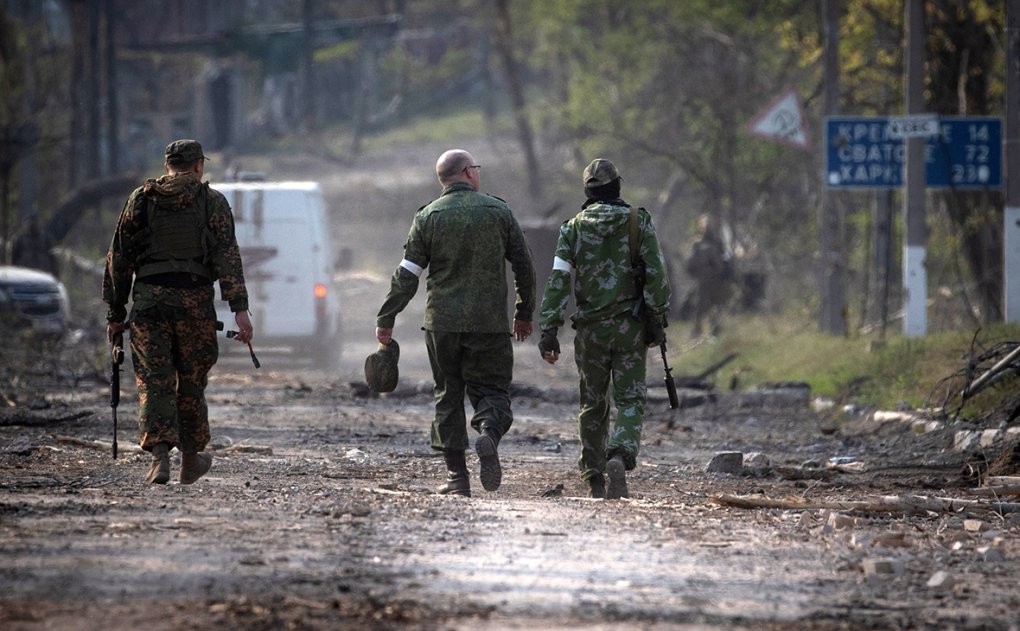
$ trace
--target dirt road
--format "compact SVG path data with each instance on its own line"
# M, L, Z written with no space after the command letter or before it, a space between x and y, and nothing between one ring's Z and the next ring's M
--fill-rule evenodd
M42 423L0 426L0 623L3 629L368 628L467 629L530 628L657 628L798 629L909 628L1017 629L1020 520L1012 514L958 514L728 508L712 501L718 493L847 502L907 494L976 499L965 492L977 482L961 475L965 457L951 450L951 433L916 435L901 425L849 420L834 431L801 406L766 408L721 392L718 402L670 414L657 391L645 432L640 466L631 477L631 500L589 500L577 476L573 368L544 366L532 344L518 346L518 371L533 377L517 386L515 427L501 445L504 485L495 493L482 491L472 456L473 498L444 497L431 492L442 476L442 460L426 446L431 409L422 351L408 339L401 388L386 399L365 397L357 365L365 347L352 346L342 374L325 376L268 356L256 373L242 356L226 358L209 387L216 463L209 475L193 485L146 486L142 481L148 457L131 449L135 405L129 384L121 408L123 452L118 460L87 441L108 439L109 419L105 387L97 383L62 397L50 392L51 407L19 417L60 419L90 410L83 418ZM704 465L720 450L761 452L772 462L755 476L707 473ZM823 468L828 458L853 457L866 471L839 473Z
M272 164L277 176L321 178L334 205L338 245L355 248L355 271L343 280L347 341L339 373L316 373L298 358L256 345L264 368L254 372L245 352L228 353L214 371L209 391L215 461L211 473L192 486L143 484L148 457L132 449L137 405L129 371L120 408L122 456L111 460L108 445L111 415L103 375L22 386L31 394L0 414L0 629L87 629L491 629L1018 629L1020 522L1015 513L989 511L992 501L973 495L972 457L953 451L953 430L917 435L900 423L877 424L864 417L834 422L813 416L803 398L794 405L771 406L768 398L720 392L717 401L671 414L655 388L638 469L630 476L630 500L591 501L577 477L575 372L567 355L557 368L541 363L534 343L517 345L514 427L501 444L504 483L496 493L482 491L472 455L473 498L446 497L432 493L443 475L442 458L428 448L431 396L421 334L421 294L399 319L395 335L402 345L401 386L392 397L368 398L360 376L362 358L372 349L372 314L381 302L413 210L436 194L431 163L442 148L387 147L388 154L358 160L363 170L303 162ZM919 495L984 502L967 512L879 510L835 504ZM716 452L762 453L769 462L736 475L708 473L705 466ZM718 503L721 494L806 502L795 508L734 508ZM511 170L487 169L486 189L517 201L528 198L492 176ZM499 153L479 142L459 141L448 146L479 147L478 158L491 165ZM850 458L842 472L825 468L833 457ZM652 357L649 374L661 383Z

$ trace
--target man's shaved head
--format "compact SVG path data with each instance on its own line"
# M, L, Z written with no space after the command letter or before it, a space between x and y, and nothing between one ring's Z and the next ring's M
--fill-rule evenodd
M472 155L465 150L459 149L452 149L443 153L438 159L436 165L436 173L439 180L444 186L457 181L468 181L464 174L464 170L475 163Z

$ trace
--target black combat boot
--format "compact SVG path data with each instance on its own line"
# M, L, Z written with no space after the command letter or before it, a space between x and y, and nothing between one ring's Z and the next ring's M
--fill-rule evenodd
M169 448L166 443L158 443L151 449L152 461L148 472L145 478L145 483L156 484L168 484L170 473Z
M606 496L606 491L605 478L603 474L598 473L587 479L589 487L589 497L593 498L604 499Z
M436 490L440 494L458 495L461 496L470 497L470 481L466 463L465 454L465 450L444 450L443 452L447 470L447 482Z
M606 489L605 499L616 499L629 497L626 480L626 470L622 455L616 453L607 463L606 468L608 479L608 485Z
M498 430L490 427L484 427L475 444L475 450L480 462L480 477L483 488L488 491L496 491L501 485L502 472L497 450L501 434Z

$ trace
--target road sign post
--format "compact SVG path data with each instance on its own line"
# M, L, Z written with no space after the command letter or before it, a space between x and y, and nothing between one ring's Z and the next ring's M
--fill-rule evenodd
M905 138L924 136L925 184L927 188L977 190L1002 187L1002 120L995 117L937 117L937 134L930 136L924 135L931 131L931 123L905 122L915 117L828 117L825 122L826 146L826 186L830 188L855 189L900 188L903 184L903 170L905 159Z
M933 114L916 114L912 115L890 117L888 124L888 131L890 138L899 139L905 139L917 137L933 137L939 134L938 118Z
M854 117L832 116L825 119L825 143L826 157L825 184L828 189L891 189L903 187L906 172L913 182L904 202L904 218L907 223L904 250L904 332L908 335L924 335L926 327L926 306L927 284L923 189L986 190L1002 187L1002 120L994 117L937 117L931 114L911 114L897 117ZM908 173L907 146L914 152ZM1006 266L1013 265L1006 251ZM1006 208L1007 222L1012 209Z

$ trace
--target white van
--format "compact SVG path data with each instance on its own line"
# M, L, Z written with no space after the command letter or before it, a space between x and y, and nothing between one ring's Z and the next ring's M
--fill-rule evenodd
M318 182L285 182L243 181L237 182L212 183L211 187L224 195L232 208L248 293L255 344L261 346L288 346L293 353L304 354L321 367L334 366L340 354L342 339L340 308L337 290L333 283L336 262L325 202ZM233 327L233 318L224 302L217 300L218 316L228 329Z

